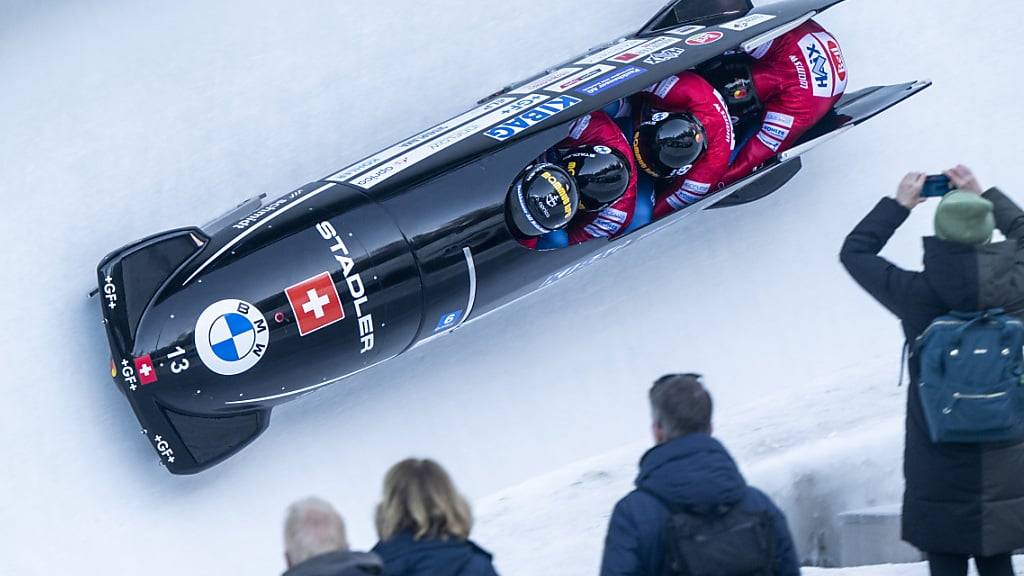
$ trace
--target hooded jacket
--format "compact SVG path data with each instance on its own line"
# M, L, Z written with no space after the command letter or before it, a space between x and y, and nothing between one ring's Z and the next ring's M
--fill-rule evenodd
M785 517L764 493L747 485L732 458L721 444L709 435L697 433L684 436L656 446L648 451L640 460L640 472L635 482L637 488L619 501L613 511L606 538L601 570L601 576L661 576L665 557L665 543L663 533L671 513L662 501L692 509L740 506L742 510L754 513L768 511L772 520L775 537L775 575L780 576L799 576L799 564Z
M469 540L414 539L412 534L400 533L385 541L379 542L372 550L384 560L385 576L497 576L490 554Z
M339 551L320 555L310 558L286 571L283 576L352 576L375 575L383 574L383 565L380 558L376 554L347 551Z
M908 395L904 472L906 480L902 521L903 539L926 552L991 556L1024 547L1024 443L972 444L931 443L917 391L919 364L912 355L908 364L911 380ZM1024 213L998 189L991 189L982 196L993 202L996 225L1008 240L975 247L930 237L924 239L924 270L919 272L903 270L877 255L909 214L909 210L889 198L881 200L847 237L839 257L853 278L873 297L900 319L907 341L912 343L934 319L951 311L975 311L998 307L1013 315L1024 318Z

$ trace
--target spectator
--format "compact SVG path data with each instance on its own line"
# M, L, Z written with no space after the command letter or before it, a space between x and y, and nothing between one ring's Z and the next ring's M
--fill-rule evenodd
M620 500L614 508L607 533L601 571L602 576L660 576L664 574L750 574L799 575L799 565L785 517L766 495L746 483L729 453L711 434L712 400L697 374L667 375L656 381L650 391L655 446L642 457L635 490Z
M381 574L383 569L380 559L374 554L350 551L342 518L329 503L318 498L308 498L292 504L288 510L284 530L287 570L284 576L356 576L370 574Z
M377 506L376 525L380 540L373 550L383 559L386 576L497 576L489 554L468 539L472 526L472 518L468 503L456 490L449 476L443 468L432 460L407 459L393 466L385 477L382 502Z
M895 199L883 198L846 238L839 258L856 282L901 320L906 340L912 343L938 317L953 311L976 311L999 307L1015 317L1024 313L1024 212L995 187L984 193L970 169L961 165L945 173L959 190L946 195L938 206L935 217L936 237L924 238L924 271L905 271L877 255L921 199L925 174L909 173L899 186ZM927 553L933 576L964 576L971 555L981 575L1013 575L1010 553L1024 544L1024 443L932 443L918 391L920 363L912 356L908 366L912 383L908 395L904 473L906 481L902 521L902 538ZM995 226L1009 239L1005 242L989 243Z

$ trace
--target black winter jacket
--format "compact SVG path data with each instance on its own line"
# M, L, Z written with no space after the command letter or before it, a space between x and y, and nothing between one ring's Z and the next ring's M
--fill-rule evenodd
M498 576L492 564L492 556L470 540L444 539L427 539L415 540L411 534L400 533L385 541L379 542L372 550L384 560L386 576Z
M799 576L800 570L791 535L784 516L765 494L747 485L731 456L719 442L707 434L690 434L654 447L642 457L635 490L618 502L610 519L601 568L601 576L661 576L665 557L665 545L663 533L671 513L659 499L677 506L695 509L724 506L740 506L748 512L769 512L775 533L775 576Z
M911 355L909 363L911 382L908 395L904 472L906 480L902 522L903 539L926 552L983 555L1003 554L1024 546L1024 444L933 444L930 440L917 392L919 365ZM998 189L991 189L983 196L994 203L996 224L1008 240L976 247L931 238L924 238L924 269L920 272L903 270L877 255L910 212L893 199L883 199L857 226L847 238L839 258L855 280L877 300L900 319L907 341L912 343L936 317L954 310L974 311L997 307L1024 318L1024 213Z
M383 574L383 565L380 558L374 554L348 551L339 551L315 556L289 569L283 576L354 576L377 575Z

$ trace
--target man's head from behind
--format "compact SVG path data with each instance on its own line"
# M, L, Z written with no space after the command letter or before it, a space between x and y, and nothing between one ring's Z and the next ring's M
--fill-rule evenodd
M349 549L345 528L342 518L328 502L318 498L312 497L294 503L289 507L286 518L284 531L286 560L289 568L299 564L313 557L332 552Z
M693 433L711 433L712 398L702 384L700 376L695 374L673 374L660 377L652 387L649 394L652 412L652 426L656 442L660 444Z

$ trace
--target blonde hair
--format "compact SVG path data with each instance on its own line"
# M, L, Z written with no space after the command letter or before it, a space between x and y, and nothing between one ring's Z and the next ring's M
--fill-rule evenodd
M291 565L296 565L310 558L331 552L349 549L343 520L331 504L319 498L311 497L294 503L288 508L284 532L286 555Z
M467 501L457 491L447 472L437 463L428 459L407 459L393 466L385 476L383 498L376 511L376 529L381 540L386 540L399 533L410 532L417 541L424 538L457 539L467 540L472 526L472 515Z

